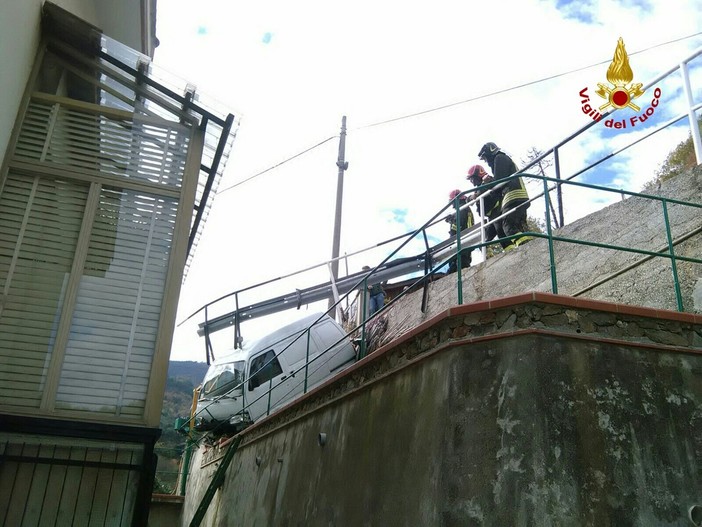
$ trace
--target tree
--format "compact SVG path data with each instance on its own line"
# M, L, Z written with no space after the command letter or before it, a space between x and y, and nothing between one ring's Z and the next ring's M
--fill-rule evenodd
M536 147L531 147L527 152L527 160L521 160L523 165L528 165L538 158L543 155L543 151L538 150ZM545 170L553 165L553 159L549 158L539 159L535 167L538 167L538 171L541 176L545 178ZM551 216L555 229L559 228L559 222L549 193L546 197L548 200L548 204L551 210Z
M642 189L644 193L650 192L654 190L663 182L673 178L694 168L697 164L691 133L687 139L678 144L668 155L662 165L656 172L656 176L650 181L645 184ZM702 117L699 117L697 123L702 132Z
M155 446L155 452L158 457L158 463L156 477L154 484L154 492L169 494L175 492L180 457L185 447L185 438L174 430L174 426L176 417L189 417L192 404L194 384L193 378L202 378L201 371L207 367L201 363L171 362L168 370L178 373L178 377L168 377L166 386L160 424L162 434Z

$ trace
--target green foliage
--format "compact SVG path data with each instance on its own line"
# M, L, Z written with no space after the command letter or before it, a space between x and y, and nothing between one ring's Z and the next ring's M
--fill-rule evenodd
M169 373L174 371L178 373L178 377L169 377L167 380L160 422L162 434L155 446L155 452L158 457L157 473L153 491L157 493L171 493L175 491L180 458L185 447L186 437L175 431L174 426L177 417L190 417L194 388L202 379L207 366L201 363L173 362L169 366ZM193 379L198 379L194 383Z
M538 218L535 218L528 215L527 220L527 224L529 232L544 233L546 232L545 225L545 221Z
M693 142L690 134L686 140L681 142L670 152L661 166L656 172L654 179L646 183L642 189L644 193L653 191L663 182L688 171L697 165ZM702 132L702 116L698 120L698 126Z

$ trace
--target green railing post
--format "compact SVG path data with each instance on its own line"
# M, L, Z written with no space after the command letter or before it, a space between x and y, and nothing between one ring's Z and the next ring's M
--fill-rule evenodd
M545 212L546 226L547 230L550 265L550 269L552 288L553 294L558 294L558 289L553 241L549 204L549 193L547 179L542 178L544 190Z
M366 344L366 321L368 289L367 284L368 277L366 276L363 281L362 308L362 316L361 337L361 341L359 353L359 359L361 359L365 356Z
M268 400L267 403L267 414L265 415L270 415L271 405L272 384L272 376L269 380Z
M670 228L669 218L667 208L667 201L664 197L661 201L663 209L665 226L671 264L676 298L678 311L682 312L684 310L682 297L677 270L677 266L672 236Z
M461 254L461 235L460 215L459 206L460 208L459 195L454 198L456 233L457 244L456 249L457 253L456 258L457 279L458 295L458 304L462 305L463 301L462 288L462 277Z
M241 436L235 436L232 442L229 446L217 469L214 474L206 491L190 523L190 527L199 527L216 492L220 488L224 482L227 469L236 452L241 441Z
M183 455L182 472L180 479L179 494L180 496L184 496L186 492L187 480L192 452L193 445L194 443L189 434L187 435L185 451Z
M306 359L305 364L304 385L304 389L303 393L307 393L308 383L308 374L309 358L310 344L311 328L308 328L307 333L307 342Z

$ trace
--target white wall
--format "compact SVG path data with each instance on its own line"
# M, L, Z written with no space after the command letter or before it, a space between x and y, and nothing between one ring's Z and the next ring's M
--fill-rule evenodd
M0 62L2 69L0 76L0 91L3 95L0 101L0 160L4 159L5 152L16 116L19 105L34 59L39 40L41 1L9 0L0 4Z
M0 153L0 164L4 158L21 99L36 55L40 37L40 25L42 0L3 0L0 4L0 64L2 68L0 75ZM114 1L110 3L116 8L108 8L109 3L104 0L52 0L55 4L69 11L84 20L104 30L107 35L136 49L141 50L141 0Z
M142 39L142 0L94 0L94 3L99 23L95 24L101 28L106 35L132 48L143 53L148 54L148 50L143 50Z

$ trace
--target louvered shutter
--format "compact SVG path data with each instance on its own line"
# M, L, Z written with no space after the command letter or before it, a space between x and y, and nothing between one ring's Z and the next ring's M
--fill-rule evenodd
M143 420L171 259L191 129L181 123L104 108L85 103L76 104L56 96L36 94L31 99L19 133L9 172L0 192L0 359L8 366L0 370L0 407L32 408L51 413L85 413L100 419Z
M93 228L90 243L71 324L71 329L56 400L56 409L100 412L125 416L142 416L157 333L170 252L177 204L176 200L114 189L103 189L96 223ZM115 199L120 205L113 224L99 220L105 211L113 215ZM93 272L96 268L102 271L97 275ZM113 228L116 233L113 244Z
M41 399L44 378L52 350L63 302L63 298L79 234L88 189L87 185L54 179L22 176L10 172L0 195L0 286L2 293L0 304L0 360L4 366L0 371L0 404L24 407L37 408Z

